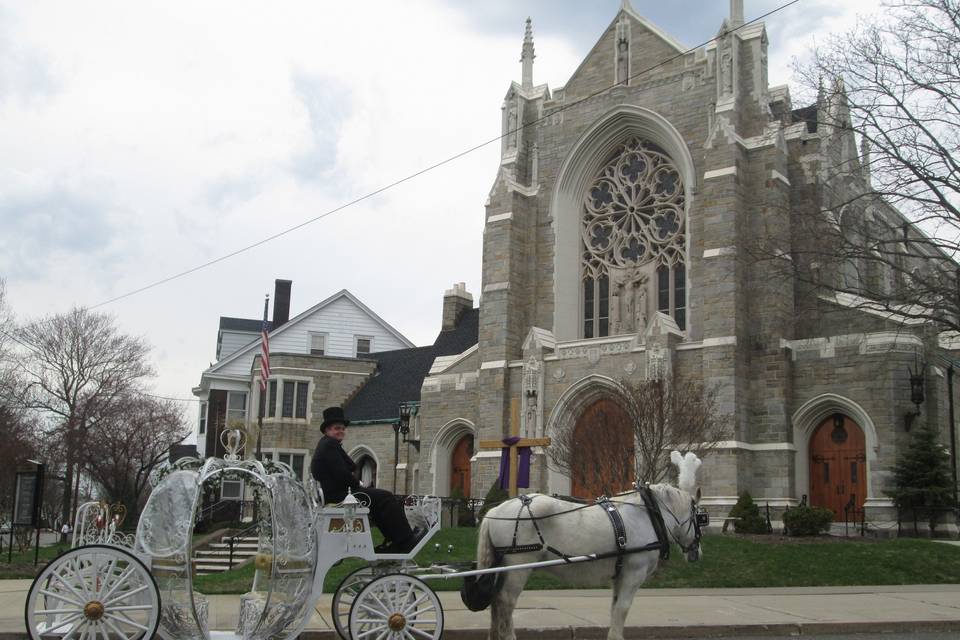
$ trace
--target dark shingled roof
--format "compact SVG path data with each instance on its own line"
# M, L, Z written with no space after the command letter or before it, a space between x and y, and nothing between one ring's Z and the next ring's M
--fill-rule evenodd
M459 354L478 343L479 307L465 311L461 316L457 325L453 330L441 331L434 342L435 356L442 356Z
M792 120L793 123L800 122L805 122L807 126L807 133L816 133L818 128L818 121L817 116L818 106L815 104L802 108L793 110L791 114Z
M455 329L440 332L434 344L430 346L372 353L365 358L377 360L377 371L345 406L344 410L350 421L393 421L398 417L399 403L420 400L421 386L435 358L439 356L460 354L478 342L479 309L471 309L462 315Z
M219 330L240 331L256 333L260 333L262 320L227 317L221 316L220 321ZM267 320L268 327L272 330L272 321Z

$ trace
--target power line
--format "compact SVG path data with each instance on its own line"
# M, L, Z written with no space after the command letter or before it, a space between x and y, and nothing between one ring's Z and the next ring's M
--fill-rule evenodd
M538 118L446 158L314 217L228 253L185 270L88 307L94 309L110 304L188 275L258 247L384 192L485 147L523 129L536 125L550 117L581 104L631 80L676 60L729 34L749 26L802 1L792 0L727 32L718 35L649 67L643 69L623 80L556 109Z

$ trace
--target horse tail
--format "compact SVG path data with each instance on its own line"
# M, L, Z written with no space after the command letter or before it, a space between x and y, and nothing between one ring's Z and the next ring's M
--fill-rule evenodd
M469 576L464 579L464 583L461 589L461 598L465 605L472 611L481 611L489 607L494 597L502 586L503 574L486 574L478 576ZM497 551L490 537L490 518L483 518L478 532L476 569L484 569L494 567L502 563L503 557Z
M493 543L490 539L489 533L490 523L489 519L483 518L480 524L477 546L477 554L476 565L478 569L488 568L494 566L495 562L495 552Z

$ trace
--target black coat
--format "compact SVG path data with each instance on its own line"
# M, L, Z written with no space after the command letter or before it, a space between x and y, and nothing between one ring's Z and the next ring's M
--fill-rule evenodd
M311 464L311 473L313 477L322 487L325 502L341 502L347 494L348 488L355 492L362 488L354 474L356 465L343 449L341 443L335 439L325 435L318 442Z

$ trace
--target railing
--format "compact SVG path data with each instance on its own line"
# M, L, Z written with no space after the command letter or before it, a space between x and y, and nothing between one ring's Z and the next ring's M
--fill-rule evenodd
M222 500L198 509L195 521L197 527L207 524L230 522L241 523L254 518L255 500Z
M234 556L234 550L237 539L246 537L253 531L259 528L259 523L255 523L236 533L225 539L229 545L228 570L232 569L232 567Z

